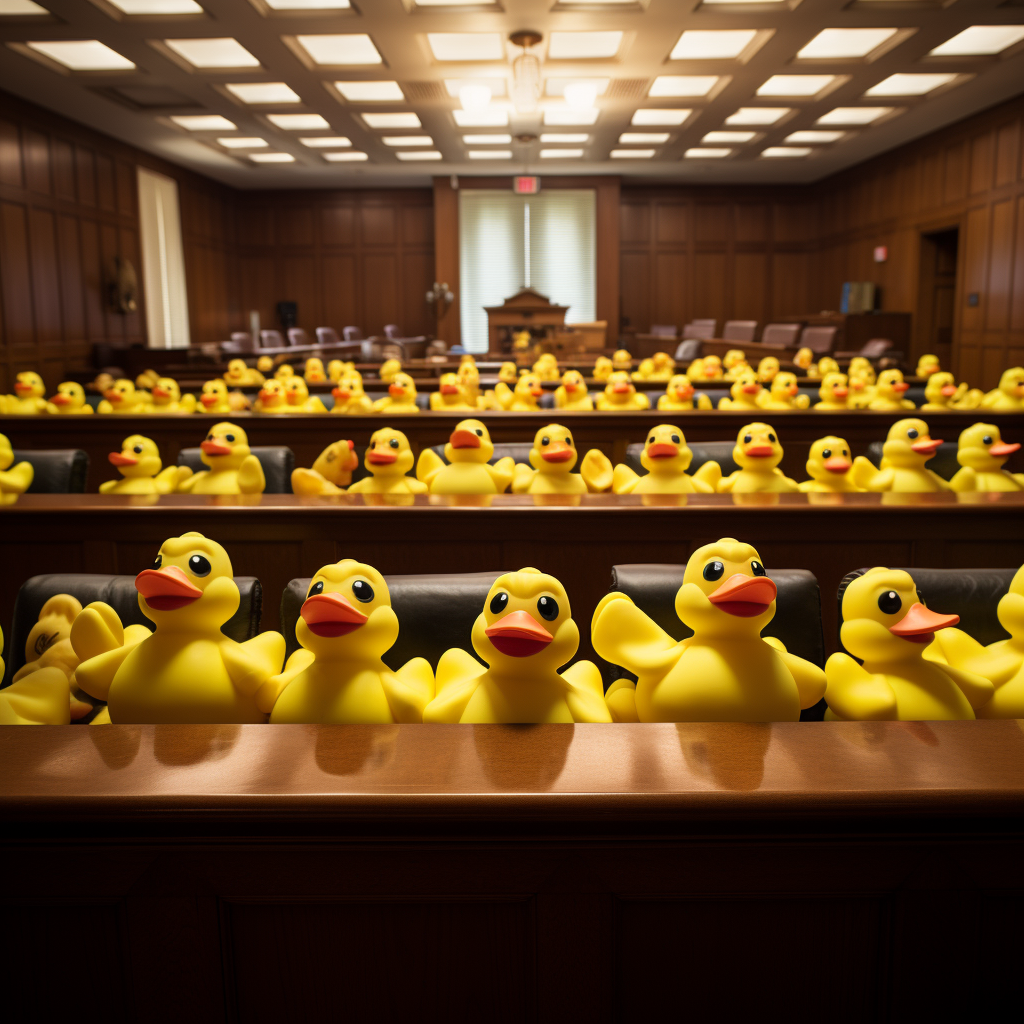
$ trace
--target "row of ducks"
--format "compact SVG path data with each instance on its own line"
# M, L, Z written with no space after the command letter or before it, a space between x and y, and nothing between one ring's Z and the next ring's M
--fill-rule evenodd
M0 695L0 724L67 724L104 703L93 724L228 723L571 723L718 721L793 721L824 697L832 720L919 720L1024 717L1024 568L1017 572L996 613L1011 638L985 648L957 629L958 615L933 612L922 602L909 573L877 567L849 583L843 596L841 638L847 653L832 654L823 670L763 633L776 613L777 589L755 548L730 537L705 546L691 555L674 602L676 616L693 635L678 642L625 594L612 592L600 601L590 622L593 647L602 658L633 673L604 691L600 671L590 660L572 663L581 642L566 590L559 580L532 567L497 577L468 637L474 653L455 647L442 654L435 669L420 656L393 670L382 659L397 641L400 626L385 579L374 567L349 559L323 566L311 580L294 629L299 647L285 663L285 637L270 630L240 644L221 631L241 603L230 560L222 545L192 532L164 541L152 565L135 578L140 610L155 628L123 624L112 606L97 601L84 608L68 594L49 599L25 649L29 661Z

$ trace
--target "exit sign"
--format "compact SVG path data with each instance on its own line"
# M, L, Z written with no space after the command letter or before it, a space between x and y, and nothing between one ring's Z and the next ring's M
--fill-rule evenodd
M513 180L514 190L515 194L538 194L540 190L540 178L537 176L515 176Z

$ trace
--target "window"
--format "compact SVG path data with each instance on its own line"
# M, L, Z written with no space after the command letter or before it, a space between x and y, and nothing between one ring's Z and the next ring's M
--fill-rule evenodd
M526 197L502 190L460 190L460 300L462 343L469 352L486 352L489 346L486 307L500 305L522 287L531 287L559 305L569 306L566 323L594 322L596 311L596 207L594 190L557 189Z
M190 343L188 308L177 185L174 180L139 167L137 172L139 198L143 280L147 325L149 348L187 348Z

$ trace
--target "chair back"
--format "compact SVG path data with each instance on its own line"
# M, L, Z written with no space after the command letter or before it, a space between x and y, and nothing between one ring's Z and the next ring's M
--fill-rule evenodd
M813 352L820 355L827 354L832 351L837 331L837 326L812 326L804 328L799 341L799 346L809 348Z
M336 345L340 344L340 340L335 329L331 327L318 327L316 330L317 343L321 345Z
M943 442L932 458L928 460L926 467L948 482L953 476L961 468L957 460L958 443L954 442ZM877 466L881 463L884 441L873 441L868 446L867 455L868 459Z
M231 333L229 340L239 346L239 351L253 351L253 341L252 334L247 331L237 331Z
M727 341L742 342L753 342L757 328L757 321L751 320L734 320L725 322L722 334L722 339Z
M862 347L859 354L863 357L871 359L880 357L887 351L893 347L893 342L887 339L871 339Z
M682 335L683 339L689 339L704 340L714 338L715 332L716 321L696 321L688 324L684 325Z
M800 330L800 324L770 324L765 326L760 342L767 347L782 348L794 346Z
M295 347L303 346L307 347L311 344L310 339L306 331L302 328L292 327L287 330L288 345Z
M89 459L86 451L75 449L57 449L55 450L14 450L14 465L25 460L33 466L34 474L32 483L26 493L84 493L89 464Z
M529 466L529 454L533 446L532 441L527 442L518 442L498 443L494 444L494 453L489 461L489 465L495 465L501 458L512 457L516 463L521 463ZM447 460L444 455L445 444L432 446L431 450L441 458L447 465Z
M699 356L701 349L701 343L699 339L693 338L689 338L679 343L674 354L674 358L677 362L686 361L691 361Z
M262 348L266 349L284 347L284 341L280 332L272 329L260 330L260 343Z
M400 327L396 324L389 324L384 326L384 335L387 339L392 340L399 339L403 337Z
M724 476L740 469L732 455L735 443L731 441L711 442L687 442L693 454L693 458L687 472L691 475L707 462L714 461L718 463ZM640 475L646 475L647 471L642 465L640 458L644 450L644 444L637 443L628 445L624 463Z
M291 475L295 465L295 456L290 448L282 446L252 447L251 452L259 461L264 473L266 484L264 493L273 494L292 494ZM186 466L194 472L206 471L208 467L201 460L202 448L183 448L179 453L177 462L178 466Z
M678 330L676 325L651 325L649 331L650 335L659 337L674 338L678 335Z

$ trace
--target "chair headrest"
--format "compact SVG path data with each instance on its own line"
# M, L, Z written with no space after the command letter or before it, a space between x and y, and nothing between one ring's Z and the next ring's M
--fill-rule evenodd
M692 475L708 461L718 462L724 476L739 469L732 456L735 445L731 440L720 442L687 442L693 454L693 458L688 473ZM641 442L627 446L625 464L642 476L648 471L643 468L640 458L645 446Z
M75 449L58 449L54 450L14 450L14 464L26 460L33 466L34 472L32 484L28 489L28 493L84 493L89 463L89 459L86 451Z
M282 446L251 447L251 452L258 460L262 466L266 482L265 493L285 494L292 493L291 482L291 475L295 465L294 453L290 448ZM203 471L208 468L201 460L202 448L185 448L179 452L177 464L191 469L195 472Z
M955 442L942 442L935 454L926 464L926 468L934 472L945 480L950 480L961 468L956 457L959 445ZM880 441L873 441L868 445L867 458L877 466L881 462L884 442Z

